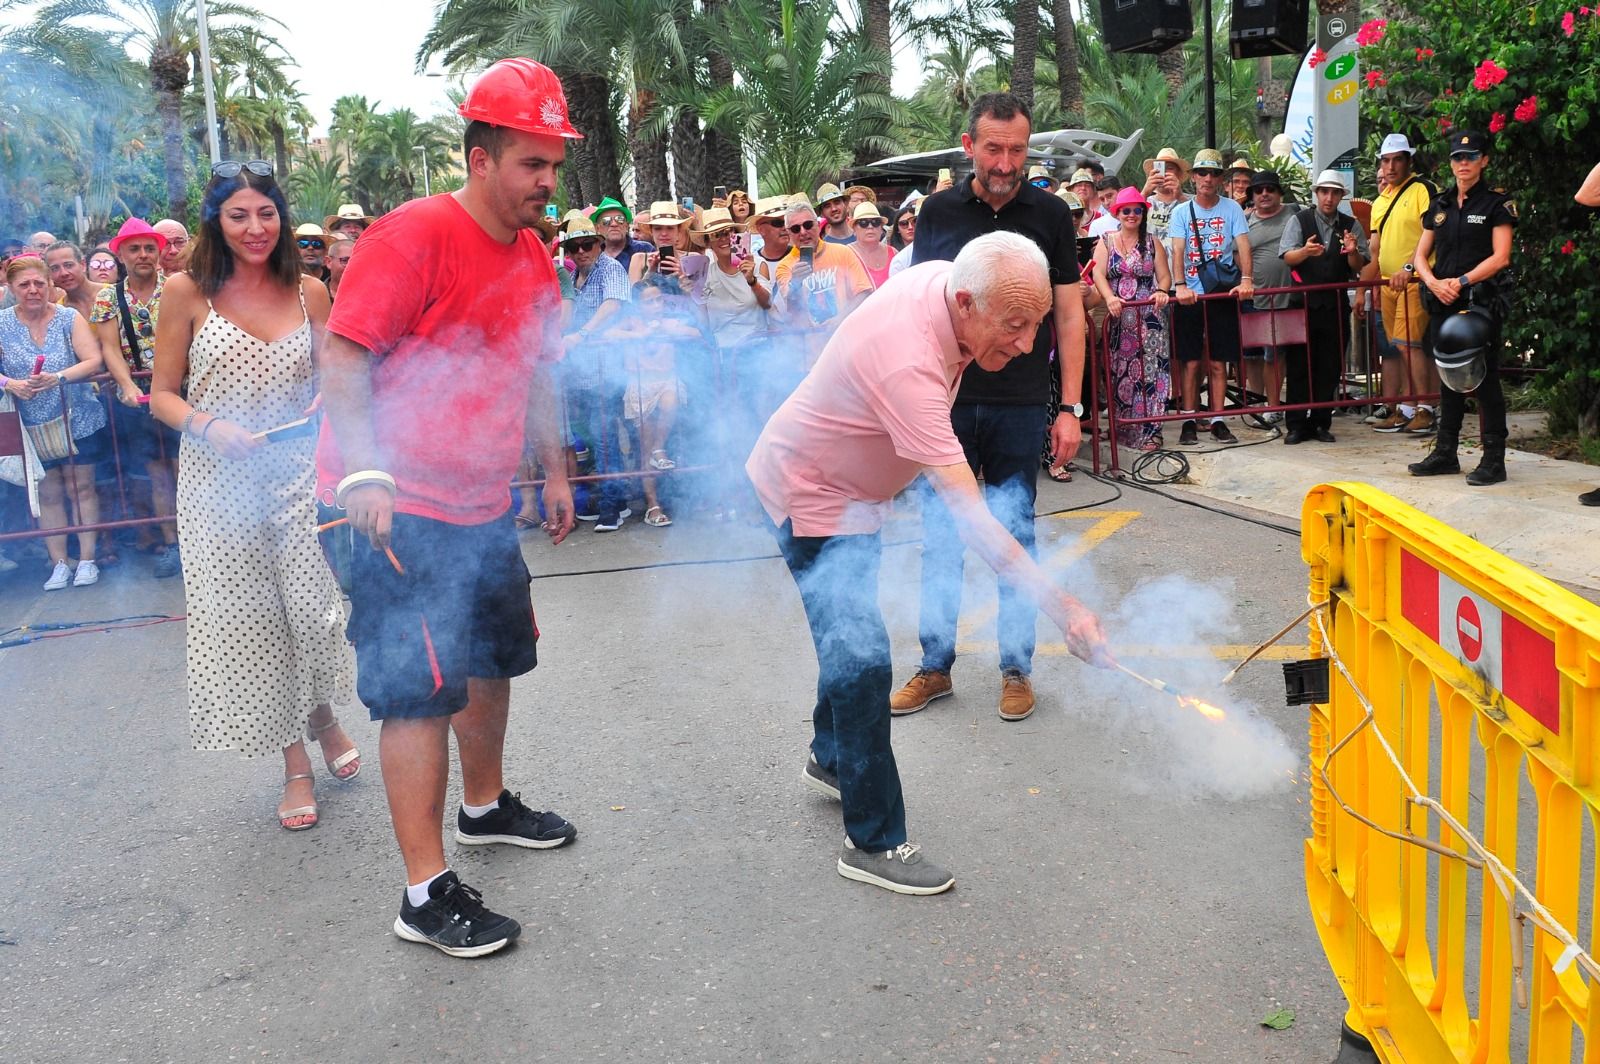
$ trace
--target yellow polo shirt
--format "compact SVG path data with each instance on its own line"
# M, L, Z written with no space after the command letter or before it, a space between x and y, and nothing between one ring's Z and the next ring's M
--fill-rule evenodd
M1379 264L1381 275L1386 278L1403 269L1405 263L1411 261L1423 231L1422 220L1430 206L1431 198L1426 184L1419 180L1411 183L1397 202L1394 194L1399 188L1386 190L1377 197L1372 208L1372 227L1375 231L1382 219L1383 225L1380 235Z

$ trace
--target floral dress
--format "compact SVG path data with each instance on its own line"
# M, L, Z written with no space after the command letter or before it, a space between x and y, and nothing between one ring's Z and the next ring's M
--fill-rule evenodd
M1164 314L1152 306L1124 308L1120 317L1111 323L1109 348L1115 401L1118 418L1139 418L1164 414L1171 388L1170 366ZM1155 285L1154 242L1147 239L1126 255L1119 251L1114 233L1105 237L1109 254L1107 277L1112 293L1124 303L1151 299ZM1129 448L1150 449L1161 443L1160 423L1119 425L1117 443Z

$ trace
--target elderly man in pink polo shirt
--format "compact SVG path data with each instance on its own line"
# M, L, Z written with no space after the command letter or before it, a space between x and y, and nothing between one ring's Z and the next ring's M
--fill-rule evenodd
M804 381L769 421L746 466L799 590L819 661L818 699L814 711L814 737L802 781L841 803L847 839L836 864L839 875L904 894L927 895L950 889L955 878L907 842L904 802L890 739L891 648L877 599L881 524L890 499L922 473L951 511L965 544L1058 624L1074 654L1099 666L1111 665L1098 618L1047 576L986 508L949 416L962 372L972 363L990 373L1030 350L1040 321L1052 308L1047 264L1035 243L1015 233L995 232L971 241L952 261L927 261L894 277L843 322Z

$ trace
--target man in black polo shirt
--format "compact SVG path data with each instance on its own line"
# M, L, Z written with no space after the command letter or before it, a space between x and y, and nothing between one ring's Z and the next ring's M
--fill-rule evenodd
M974 102L962 141L975 169L972 179L925 199L919 216L913 263L953 259L966 244L985 233L1008 230L1028 237L1041 248L1049 265L1054 310L1041 324L1031 351L997 372L969 371L963 375L952 411L952 424L975 474L983 478L987 503L995 516L1030 553L1034 552L1034 511L1041 440L1048 427L1053 455L1061 464L1076 453L1080 440L1085 323L1078 281L1074 225L1070 208L1059 198L1024 181L1032 116L1026 103L1010 93L988 93ZM923 503L924 537L920 634L924 660L913 678L891 697L891 712L901 716L924 708L934 699L952 693L951 678L962 583L963 545L946 507L928 492ZM1002 581L997 629L1002 677L999 716L1012 721L1027 718L1035 703L1030 677L1034 646L1035 608ZM1050 410L1051 376L1057 374L1061 399L1058 410Z
M1451 317L1472 307L1479 308L1492 325L1484 353L1486 375L1472 393L1477 398L1482 424L1482 458L1477 468L1465 478L1470 486L1490 485L1506 480L1504 459L1507 431L1506 406L1497 366L1501 327L1507 306L1501 274L1510 267L1516 213L1509 196L1489 188L1483 178L1489 159L1489 139L1484 133L1467 131L1451 134L1449 160L1457 186L1436 196L1423 220L1423 232L1410 266L1424 285L1423 302L1431 317L1424 338L1425 351L1434 356L1441 326ZM1457 448L1465 410L1465 395L1445 383L1441 385L1440 417L1434 448L1425 459L1407 467L1414 476L1460 473Z

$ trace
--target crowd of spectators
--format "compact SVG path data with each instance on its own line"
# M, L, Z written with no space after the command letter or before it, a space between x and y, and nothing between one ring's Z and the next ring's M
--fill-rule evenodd
M1281 175L1207 148L1188 160L1166 146L1142 162L1143 182L1127 186L1094 158L1028 167L1026 183L1067 203L1073 219L1090 343L1082 390L1110 367L1101 403L1119 416L1116 445L1148 452L1169 446L1159 418L1179 413L1177 445L1196 446L1202 432L1225 444L1237 442L1224 415L1230 380L1258 405L1330 404L1360 332L1374 337L1380 399L1365 421L1380 434L1433 434L1439 374L1423 339L1429 320L1412 264L1437 189L1415 171L1416 148L1394 134L1379 151L1376 197L1352 213L1341 174L1319 174L1309 203L1289 204ZM600 476L579 489L580 516L601 533L621 528L642 496L646 525L665 528L683 505L733 519L751 509L733 462L805 373L841 320L914 260L922 191L880 202L881 189L824 181L810 194L760 197L721 185L710 205L661 200L635 213L618 195L546 220L543 229L562 283L562 364L570 473ZM3 255L21 270L0 296L7 393L34 429L64 414L76 452L43 460L35 507L40 528L174 514L176 437L148 415L146 390L164 279L184 269L190 237L182 221L129 219L112 239L85 249L44 231L6 245ZM89 583L128 546L154 554L156 575L175 576L183 566L174 524L165 520L119 536L48 537L49 587ZM361 232L374 220L358 203L293 230L304 273L323 282L334 299ZM1304 314L1306 342L1256 346L1243 340L1242 316ZM1333 441L1330 408L1287 412L1284 442ZM68 359L110 380L47 396ZM2 487L7 529L21 526L25 494ZM1298 293L1286 289L1347 284L1359 278L1383 285L1354 299L1329 287ZM541 520L536 492L520 499L519 520L529 528ZM1044 467L1059 481L1071 478L1070 456L1054 461L1044 440ZM668 487L659 475L682 467L709 473ZM82 325L50 327L38 302ZM48 363L36 374L29 358L37 349ZM941 171L935 193L955 183ZM0 551L0 571L16 567Z

